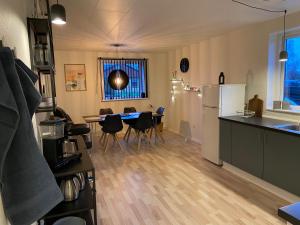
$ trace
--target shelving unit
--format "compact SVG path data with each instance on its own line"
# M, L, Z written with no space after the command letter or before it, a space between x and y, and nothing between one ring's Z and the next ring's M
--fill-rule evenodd
M58 179L62 178L67 176L74 175L81 172L86 173L90 173L92 181L91 184L87 178L86 182L86 186L84 190L80 192L79 197L77 200L70 202L62 202L59 204L47 214L42 218L46 225L51 225L60 218L67 216L77 216L82 218L86 220L87 225L97 225L97 217L96 196L95 173L95 169L87 152L82 150L82 156L80 162L75 162L67 167L60 170L56 172L54 172L54 176Z
M27 23L29 43L30 50L31 64L31 69L39 76L38 83L38 89L43 98L44 103L38 108L37 113L42 112L51 112L55 110L56 104L56 99L55 76L55 64L53 46L52 27L51 22L49 17L45 18L27 18ZM50 15L49 2L48 0L46 2L48 15Z
M49 0L45 0L47 9L47 15L42 18L27 18L28 35L31 61L31 68L38 76L37 88L44 99L42 103L38 108L36 113L54 112L56 107L55 67L55 63L53 46L52 27L50 16L50 11ZM68 216L76 216L85 219L87 225L97 225L96 191L95 178L95 170L91 160L85 149L83 149L80 161L74 162L66 167L53 173L59 183L61 179L67 176L74 176L78 173L87 173L85 189L80 192L78 199L71 202L62 202L59 204L38 221L40 225L51 225L60 218Z

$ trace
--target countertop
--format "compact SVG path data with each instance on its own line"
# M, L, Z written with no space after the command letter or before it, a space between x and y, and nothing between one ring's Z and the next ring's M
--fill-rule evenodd
M226 116L224 117L219 117L220 120L225 120L235 122L257 127L264 128L281 132L290 134L299 135L300 137L300 132L289 130L285 130L277 127L277 126L286 125L293 125L297 124L289 121L267 118L263 117L263 118L256 117L246 118L239 116Z

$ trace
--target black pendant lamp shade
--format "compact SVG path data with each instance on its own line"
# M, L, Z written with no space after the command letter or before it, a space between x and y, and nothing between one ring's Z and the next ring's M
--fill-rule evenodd
M288 52L286 51L282 51L280 52L279 61L284 62L288 61Z
M64 6L60 4L59 5L57 0L57 3L51 6L51 20L53 24L62 25L66 24L66 12Z
M283 50L280 52L279 59L280 62L286 62L288 59L288 52L286 50L286 18L287 10L285 10L284 15L284 27L283 42Z
M129 82L129 78L125 71L118 69L119 70L115 70L111 71L108 77L108 82L111 88L115 90L122 90L126 88Z

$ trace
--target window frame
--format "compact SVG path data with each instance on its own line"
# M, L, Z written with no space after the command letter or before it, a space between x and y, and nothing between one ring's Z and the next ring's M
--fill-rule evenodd
M118 101L134 101L149 100L150 96L149 85L149 59L147 58L127 58L121 57L123 58L113 57L99 57L98 60L98 69L100 69L100 81L101 93L102 97L101 98L101 102L113 102ZM132 98L114 99L105 99L104 77L103 64L101 60L145 60L146 64L145 69L145 81L146 81L145 85L147 93L147 97L143 98Z
M285 87L284 82L285 84L286 68L286 63L279 62L280 64L280 97L282 102L284 99L284 91ZM283 36L282 36L281 44L282 46L285 41L285 47L287 47L287 43L288 39L298 37L300 38L300 30L296 30L298 31L294 31L287 33L285 38L285 40ZM300 111L300 105L290 105L291 109L291 111Z

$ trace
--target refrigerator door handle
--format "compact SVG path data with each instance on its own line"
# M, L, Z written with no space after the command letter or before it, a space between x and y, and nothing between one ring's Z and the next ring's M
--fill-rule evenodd
M205 108L218 109L220 107L215 106L211 106L203 105L204 109Z

